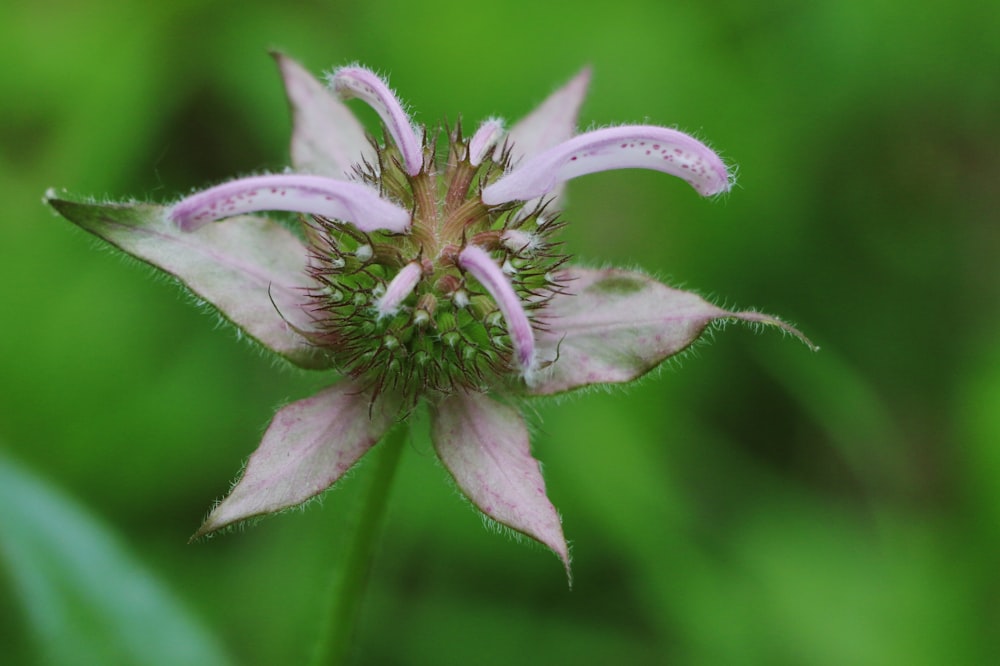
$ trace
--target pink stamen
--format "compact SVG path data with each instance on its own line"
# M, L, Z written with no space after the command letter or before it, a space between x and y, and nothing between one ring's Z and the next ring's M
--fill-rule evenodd
M504 131L502 121L494 118L483 122L473 136L469 143L469 158L472 165L477 166L482 163L487 154L499 141Z
M530 322L517 294L506 275L485 250L473 245L469 245L459 253L458 262L460 267L478 280L494 299L503 315L519 366L527 374L534 370L534 337Z
M394 315L405 300L413 291L422 276L422 268L420 263L415 261L408 264L399 271L389 284L385 292L379 300L376 307L379 316L382 317Z
M280 174L244 178L220 185L184 198L169 209L168 215L183 231L193 231L212 221L240 214L264 211L287 211L319 215L351 223L360 230L366 232L383 230L400 233L406 231L411 223L409 211L381 198L376 191L364 185L325 177L295 174Z
M422 167L422 154L421 143L413 129L410 118L393 92L381 78L366 68L354 66L338 69L330 78L331 83L337 93L345 100L355 96L370 105L380 115L402 156L404 169L411 177L419 173Z
M564 181L586 174L615 169L640 168L657 170L682 178L704 197L728 190L730 184L728 171L719 157L703 143L680 131L654 126L624 126L593 131L582 134L529 158L497 181L483 189L482 200L486 205L497 205L513 201L525 201L548 194Z

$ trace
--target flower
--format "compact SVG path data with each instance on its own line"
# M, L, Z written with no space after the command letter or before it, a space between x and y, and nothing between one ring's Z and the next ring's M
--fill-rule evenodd
M327 88L291 59L277 54L293 116L292 171L241 178L188 196L171 205L74 203L48 194L48 201L60 214L114 245L177 278L255 340L302 368L336 370L343 378L313 396L279 409L230 494L215 506L197 534L300 504L331 486L422 400L430 407L433 446L460 489L486 516L548 546L569 568L569 555L559 515L549 500L516 399L636 379L694 342L711 323L724 319L770 324L801 335L780 320L753 312L729 312L635 271L573 267L554 238L563 224L556 207L563 183L580 175L620 168L648 168L680 177L705 197L727 191L731 181L724 163L706 145L679 131L653 126L620 126L575 134L576 117L590 77L584 69L507 133L498 119L485 120L468 139L459 125L451 129L417 127L383 79L358 65L335 70ZM342 100L354 97L370 105L383 121L385 141L370 140ZM302 214L300 235L254 212L290 211Z

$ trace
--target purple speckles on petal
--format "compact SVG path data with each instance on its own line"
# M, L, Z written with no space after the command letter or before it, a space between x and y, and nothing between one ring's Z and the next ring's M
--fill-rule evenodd
M406 173L413 177L422 169L422 156L421 143L413 129L408 115L393 92L381 78L366 68L354 66L339 69L330 78L330 82L336 92L344 99L356 97L370 105L380 116L401 153Z
M528 375L534 368L534 337L530 322L522 305L507 276L486 251L476 246L468 245L459 255L459 265L475 277L489 292L496 302L507 325L508 331L520 368Z
M679 131L655 126L626 126L593 131L575 137L532 157L483 190L482 199L488 205L497 205L512 201L526 201L553 191L562 182L582 175L614 169L641 168L657 170L682 178L704 197L728 190L729 174L721 159L704 144Z
M293 174L278 174L240 179L202 191L182 200L169 209L167 216L184 231L193 231L212 221L240 214L270 210L288 211L319 215L348 222L363 231L385 230L399 233L409 229L410 215L408 211L380 197L377 192L364 185L325 177Z

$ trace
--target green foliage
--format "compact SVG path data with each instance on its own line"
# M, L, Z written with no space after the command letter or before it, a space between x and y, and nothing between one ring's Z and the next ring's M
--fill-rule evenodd
M30 635L43 662L63 666L98 664L173 665L187 663L209 666L231 663L221 650L216 640L120 542L120 538L71 500L5 456L0 456L0 504L5 508L0 520L0 561L24 609Z

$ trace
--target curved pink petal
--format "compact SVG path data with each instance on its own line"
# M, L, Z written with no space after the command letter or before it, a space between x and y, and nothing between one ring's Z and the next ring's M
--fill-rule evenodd
M639 168L658 170L682 178L704 197L728 190L729 184L728 171L719 157L704 144L679 131L655 126L625 126L598 130L582 134L532 157L492 184L483 189L482 198L487 205L496 205L512 201L525 201L551 193L560 183L579 176L612 169Z
M246 518L272 513L301 503L323 492L341 477L379 440L392 424L396 411L380 400L372 407L372 394L345 380L310 397L288 405L276 413L259 446L249 459L240 479L226 498L216 505L194 537L200 536Z
M59 213L87 231L178 279L198 297L218 308L220 313L262 344L299 366L309 368L330 368L330 361L295 330L311 330L312 320L303 308L303 295L310 282L306 273L307 249L295 236L283 227L265 218L245 216L231 219L225 224L208 226L193 232L184 232L166 218L164 207L146 204L120 205L101 205L74 203L49 197L48 201Z
M498 143L503 134L503 125L502 121L496 118L492 118L483 122L470 140L468 146L470 163L475 167L482 163L490 149L495 147Z
M376 191L362 184L318 176L295 174L277 174L238 179L197 193L179 201L169 211L169 217L185 231L192 231L212 221L239 214L262 211L289 211L323 216L349 222L362 231L386 230L399 233L406 230L410 223L410 212L380 197Z
M490 255L485 250L470 244L459 255L458 264L478 280L494 299L503 315L519 367L529 375L534 369L534 336L530 322L521 302L509 280Z
M414 261L403 267L390 282L385 292L379 300L376 309L380 316L388 316L396 313L403 302L413 291L423 274L423 269L420 262Z
M343 179L352 173L353 166L366 160L373 163L376 159L374 150L366 137L364 129L348 108L319 81L297 62L281 53L273 53L281 72L292 115L291 161L296 171Z
M445 398L432 411L432 438L439 456L463 493L487 516L542 543L558 555L569 573L569 555L558 514L548 498L538 462L531 456L529 436L522 417L516 410L477 393L459 393Z
M371 106L380 116L402 155L404 171L412 176L420 172L422 165L422 152L421 143L413 129L408 115L393 92L383 80L371 71L362 67L353 66L338 69L330 79L335 91L344 98L357 97Z
M535 395L553 394L589 385L627 382L640 377L666 359L690 346L714 320L733 319L779 327L795 335L812 348L812 344L795 329L773 317L752 312L729 312L707 302L695 294L670 288L640 273L614 269L599 270L571 268L559 272L558 281L566 285L565 293L555 295L544 310L544 326L538 340L540 361L554 361L534 374L529 392Z

